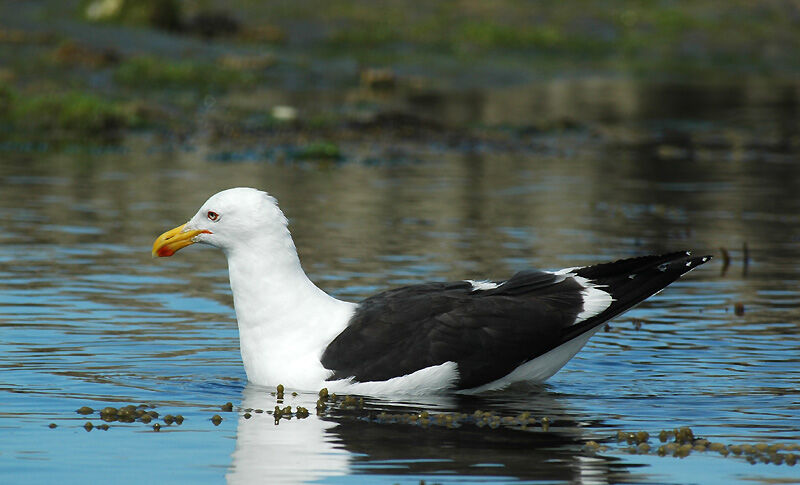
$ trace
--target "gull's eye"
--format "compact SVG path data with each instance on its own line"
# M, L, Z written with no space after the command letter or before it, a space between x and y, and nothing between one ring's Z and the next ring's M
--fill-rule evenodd
M208 219L212 221L217 221L219 218L219 214L213 211L208 211L207 214Z

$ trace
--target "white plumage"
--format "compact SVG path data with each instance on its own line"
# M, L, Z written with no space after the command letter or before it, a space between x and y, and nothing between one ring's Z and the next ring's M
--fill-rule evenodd
M353 360L351 355L322 356L334 340L343 339L361 306L338 300L328 295L309 280L302 268L284 216L273 197L256 189L236 188L223 191L209 198L187 223L163 234L154 243L153 256L169 256L180 249L193 243L207 244L221 249L226 256L239 331L242 360L249 380L260 385L282 384L295 389L317 390L326 386L332 391L371 394L403 393L420 394L452 389L467 392L501 389L516 381L542 381L550 377L572 358L600 326L594 324L573 337L519 363L501 374L468 388L459 385L471 371L460 356L434 362L425 355L414 356L414 352L441 352L433 339L446 338L440 342L449 350L447 338L458 339L458 335L442 338L440 329L449 330L434 321L423 328L432 331L430 339L419 338L419 348L398 349L391 346L386 351L397 352L398 360L416 358L427 363L394 376L384 362L381 372L388 377L370 381L370 371L348 374L346 370L326 368L322 361L335 362ZM566 308L556 316L572 315L571 326L576 327L610 309L615 299L605 287L577 274L581 268L570 268L556 273L532 273L547 288L572 288L578 306ZM505 289L514 279L502 282L467 280L441 290L453 292L461 298L480 298ZM345 347L345 351L368 353L376 349L359 347L360 340L354 337L352 349ZM480 325L477 329L466 329L484 339ZM691 268L701 263L683 256ZM346 376L329 380L335 371ZM416 328L417 322L408 322L409 328ZM531 325L536 323L520 321L518 325Z

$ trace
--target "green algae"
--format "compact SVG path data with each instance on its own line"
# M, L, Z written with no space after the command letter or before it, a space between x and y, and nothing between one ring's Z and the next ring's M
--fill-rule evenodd
M795 450L800 450L800 444L773 443L739 444L729 444L696 437L691 427L681 427L670 430L661 430L658 434L658 440L662 443L655 448L649 443L650 439L649 433L645 431L633 432L618 431L614 439L617 443L630 445L621 449L631 454L654 455L664 457L685 458L694 453L714 453L724 457L742 458L751 463L771 463L777 465L785 464L793 467L797 462L797 455L791 452ZM609 447L591 439L585 443L584 448L592 453L609 451Z
M767 463L775 465L796 466L800 452L800 444L775 442L728 444L697 436L690 427L684 426L651 433L644 430L630 432L621 430L606 438L586 440L583 445L584 452L589 454L619 452L637 455L648 455L684 459L695 453L709 454L746 460L750 463ZM512 415L503 415L495 412L478 409L471 413L455 412L434 412L423 409L417 412L389 412L385 410L377 411L368 406L362 396L328 394L328 389L321 389L318 394L317 415L323 418L356 419L382 425L406 425L426 429L437 427L453 429L469 426L487 430L510 429L522 432L561 433L564 423L546 416L537 419L532 412L527 411ZM124 421L130 418L137 418L144 423L159 416L154 410L146 410L146 405L128 405L119 407L108 406L96 412L105 421ZM302 406L277 406L270 413L276 424L294 419L306 419L310 417L310 411ZM165 414L163 418L164 426L179 425L185 420L182 415ZM242 410L242 417L247 421L264 410L248 408ZM95 426L88 420L82 427L88 432L94 429L109 430L109 425L105 423ZM82 415L95 414L87 405L75 411ZM216 426L220 425L224 419L216 413L209 420ZM233 403L229 402L221 406L222 410L233 411ZM152 427L153 431L159 432L163 426L156 422ZM49 426L54 429L57 424L53 423Z

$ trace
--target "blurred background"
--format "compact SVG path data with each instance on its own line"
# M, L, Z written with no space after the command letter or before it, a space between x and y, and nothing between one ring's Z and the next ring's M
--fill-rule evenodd
M800 317L800 0L595 1L482 1L30 0L0 2L0 428L0 469L24 483L87 483L104 473L121 483L141 483L142 470L153 470L161 483L246 482L268 476L279 482L443 483L533 481L585 483L795 483L797 469L748 463L796 464L799 447ZM717 257L604 329L559 373L539 390L436 402L366 400L371 411L437 409L468 413L481 409L512 417L523 411L553 419L549 430L466 425L459 430L398 427L333 413L273 425L274 391L246 383L223 255L193 246L166 260L151 260L150 248L155 236L186 221L212 193L241 184L274 193L287 215L304 267L317 285L339 297L356 301L385 288L428 280L504 278L523 268L557 269L650 253L690 249ZM729 456L698 451L684 461L656 456L658 432L684 425L723 444L767 442L771 453ZM84 421L102 422L97 414L77 415L74 409L144 403L187 417L184 425L167 424L157 436L151 424L111 422L112 430L85 432ZM652 449L641 454L615 445L616 430L650 432ZM287 403L314 408L317 390L299 390ZM233 409L216 428L208 419L229 400ZM583 446L590 439L611 446L596 453ZM239 411L258 407L268 411L248 420Z
M75 0L0 3L0 154L4 173L31 183L30 173L68 177L64 184L84 190L83 198L109 197L122 215L133 205L167 211L165 220L184 219L207 195L232 185L258 185L299 211L316 204L355 208L348 228L337 232L364 245L387 234L360 222L382 206L380 217L402 219L394 201L412 204L413 213L440 213L435 222L484 220L515 217L514 226L541 227L549 216L561 227L578 228L581 216L598 228L608 228L627 245L643 244L652 249L671 249L662 220L669 217L673 195L659 198L653 190L662 183L681 190L699 209L728 211L725 219L742 233L730 241L719 235L700 242L700 247L738 246L765 233L741 227L741 211L749 207L769 214L778 204L791 213L798 182L796 158L800 147L800 2L787 0L711 2L546 2L502 0L497 2L305 1ZM528 243L526 256L542 251L549 262L563 254L562 244L577 244L569 252L588 255L605 250L594 241L556 238ZM527 180L567 197L570 204L526 200L534 190L505 187L517 180ZM486 203L495 184L517 192L516 209ZM168 191L185 184L187 176L197 188L182 207ZM420 180L379 182L381 176L413 171ZM308 227L324 227L328 213L313 209ZM654 228L648 235L631 225L643 216ZM116 243L129 242L140 234L120 231ZM62 186L44 183L34 191L57 191ZM721 199L707 195L723 188L733 191ZM768 192L747 190L756 178ZM428 176L447 173L435 188ZM688 237L696 222L676 231ZM136 222L116 217L123 228ZM549 235L546 224L537 238Z
M581 1L570 2L501 1L347 1L78 0L3 2L0 8L0 140L6 153L44 142L50 151L76 147L123 145L131 135L148 135L142 142L158 148L204 147L217 159L278 160L319 159L357 161L396 155L392 147L407 142L412 153L438 145L463 149L527 150L544 136L579 131L601 145L648 146L653 155L666 159L694 155L698 150L728 147L734 155L752 143L783 151L797 149L798 70L800 66L800 3L794 0L669 2ZM675 126L682 119L716 124Z

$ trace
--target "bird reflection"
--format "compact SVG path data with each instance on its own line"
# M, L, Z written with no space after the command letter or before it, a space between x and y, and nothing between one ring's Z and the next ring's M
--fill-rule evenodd
M628 465L616 458L589 454L583 450L585 427L592 423L568 409L562 397L542 387L537 390L475 397L450 395L429 397L412 401L395 401L368 399L363 409L340 409L333 406L325 417L311 416L305 419L276 420L266 411L275 408L277 398L266 388L250 384L244 390L241 409L265 410L261 413L252 412L248 420L240 411L236 445L227 479L229 483L341 483L341 477L352 475L370 475L374 481L398 482L467 477L498 483L513 480L558 481L586 484L620 483L630 480ZM386 417L427 410L432 415L457 412L472 415L478 409L502 416L515 416L523 410L550 418L552 428L545 432L539 424L527 429L505 422L499 426L477 425L468 419L458 428L436 425L404 424ZM289 401L313 409L312 400L317 396L302 394Z

